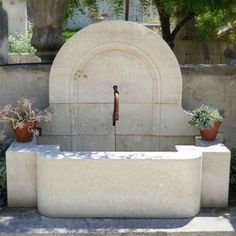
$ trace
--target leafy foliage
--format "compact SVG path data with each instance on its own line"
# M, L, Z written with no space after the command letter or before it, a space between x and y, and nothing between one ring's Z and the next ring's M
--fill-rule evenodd
M6 121L10 121L14 129L18 128L16 127L22 128L26 122L32 122L32 123L36 122L45 121L49 121L51 118L51 114L48 110L44 110L43 112L38 109L34 109L33 107L33 103L30 99L24 98L20 98L17 102L17 104L13 106L14 105L9 104L3 107L0 111L0 120Z
M5 195L6 191L6 166L5 157L0 157L0 199L2 196L2 199Z
M195 41L203 41L208 34L209 39L210 38L215 38L216 36L216 30L221 26L224 21L225 17L224 12L223 10L214 10L212 11L208 9L206 9L206 11L199 15L195 17L196 21L196 25L197 30L195 34Z
M154 7L159 14L160 18L161 25L163 38L169 45L172 49L174 46L174 42L176 34L185 23L192 19L195 19L196 33L195 41L201 41L210 36L213 38L216 34L216 30L221 26L225 25L229 20L228 13L236 8L236 4L235 0L203 0L199 1L191 0L140 0L145 10L150 5ZM181 13L182 18L173 30L170 25L171 18L177 13ZM235 14L231 13L231 17L235 20Z
M6 166L5 153L9 145L10 145L6 140L7 137L4 130L0 130L0 206L5 204L6 202L7 191L6 176Z
M9 145L1 141L0 142L0 157L3 156L5 156L5 152L8 146Z
M86 9L90 12L91 12L95 13L99 11L99 4L100 2L104 2L105 0L70 0L65 14L65 21L74 16L75 15L77 10L81 13L84 14ZM107 0L107 4L112 7L113 11L115 15L119 15L123 12L124 8L124 4L123 0Z
M30 42L32 35L32 30L30 29L25 33L27 34L19 34L11 35L9 36L9 40L8 47L9 53L27 53L34 54L36 50L32 47Z
M227 40L231 43L236 43L236 3L234 7L233 5L226 13L226 15L227 25L225 26L226 30L222 32L224 33L222 34L224 38L229 39ZM220 35L221 37L221 34Z
M213 127L215 122L221 122L224 118L224 113L223 109L219 109L207 106L208 105L201 105L201 106L193 110L190 114L188 123L191 125L196 127L200 129L201 130L211 128Z
M236 182L236 148L232 148L231 151L231 159L230 174L230 184L234 184L235 186Z
M79 31L81 29L66 29L65 31L64 29L63 35L66 41Z

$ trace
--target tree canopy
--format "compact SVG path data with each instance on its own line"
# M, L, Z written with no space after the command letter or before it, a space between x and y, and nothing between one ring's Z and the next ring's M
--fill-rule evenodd
M200 1L192 0L140 0L145 8L150 5L158 12L160 19L161 26L163 39L168 43L171 48L173 48L176 35L185 23L192 19L195 19L195 24L196 28L195 39L199 41L203 40L210 35L215 35L216 29L217 29L227 24L230 20L235 22L235 14L236 13L232 14L232 9L235 9L236 4L236 0L198 0ZM171 25L171 19L176 13L180 13L182 16L181 20L177 23L173 29ZM231 16L231 19L228 17Z
M196 28L195 37L195 41L202 41L209 37L216 38L216 30L226 26L227 38L235 42L236 42L236 2L235 0L164 0L139 0L145 10L149 6L159 14L163 39L167 42L169 46L173 49L176 35L185 24L192 19L194 19ZM124 0L70 0L68 6L66 13L66 20L74 14L76 9L83 13L86 8L91 12L97 12L99 8L98 6L99 2L106 1L112 8L115 15L121 14L124 10ZM173 27L171 21L177 13L182 16L179 22Z
M85 9L87 9L91 12L98 12L99 8L98 4L101 2L105 2L104 1L111 6L115 15L118 15L122 13L123 11L123 0L69 0L69 2L66 13L65 14L65 18L67 19L71 17L75 14L76 10L79 10L81 13L85 13Z

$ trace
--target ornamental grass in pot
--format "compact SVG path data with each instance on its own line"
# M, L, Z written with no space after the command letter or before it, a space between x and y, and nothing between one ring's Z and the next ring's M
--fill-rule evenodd
M201 105L201 106L195 109L191 112L189 114L189 119L188 123L193 126L197 127L200 131L201 136L203 140L210 141L214 141L216 138L218 131L219 128L223 119L224 119L224 111L223 109L219 109L205 105Z
M33 108L33 102L30 100L26 98L22 98L17 101L17 103L15 106L11 105L7 105L3 108L0 111L0 120L6 121L10 121L11 125L12 128L15 134L16 140L19 142L28 142L32 141L33 137L38 135L38 131L36 127L37 122L44 121L49 121L51 116L50 112L46 110L42 111Z

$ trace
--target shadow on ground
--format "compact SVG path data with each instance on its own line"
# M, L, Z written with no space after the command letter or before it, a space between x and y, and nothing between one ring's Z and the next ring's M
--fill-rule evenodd
M150 232L154 230L161 229L173 229L185 226L192 220L191 218L187 219L75 219L55 218L51 218L43 216L38 213L36 209L24 209L5 208L0 211L0 233L31 233L62 232L79 232L83 233L90 232L130 232L128 231L137 232Z

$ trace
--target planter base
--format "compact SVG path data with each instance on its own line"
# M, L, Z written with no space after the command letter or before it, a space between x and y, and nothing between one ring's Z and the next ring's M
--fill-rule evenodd
M36 123L28 122L30 123L25 123L23 127L22 128L16 127L18 128L13 129L17 142L21 142L23 143L27 142L31 142L33 138L33 130L35 129Z
M208 141L215 141L216 139L216 135L217 137L218 130L221 124L221 122L215 122L214 126L212 128L208 129L200 130L200 133L203 140Z

